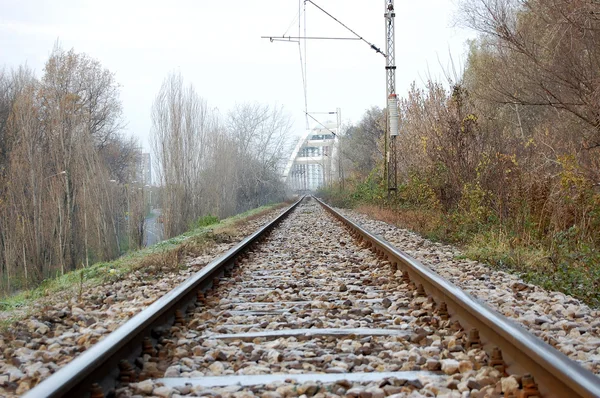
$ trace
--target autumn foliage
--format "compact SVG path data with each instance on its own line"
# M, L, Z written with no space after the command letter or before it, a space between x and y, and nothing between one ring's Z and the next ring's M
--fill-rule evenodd
M443 83L430 81L423 87L413 86L399 105L402 120L397 149L399 188L397 194L388 196L383 176L382 138L364 154L379 164L376 172L346 156L347 174L354 176L345 185L345 192L340 193L339 187L328 189L327 196L342 203L371 205L371 211L383 216L385 211L376 209L380 206L393 209L396 215L385 217L435 238L462 243L469 255L499 267L517 270L530 279L547 286L563 290L600 305L600 252L600 22L600 4L586 1L467 0L463 2L459 21L481 32L479 38L471 43L468 60L463 74ZM344 142L345 152L352 153L353 136L364 122L350 129ZM376 125L372 123L369 131L376 135ZM373 120L369 113L364 120Z

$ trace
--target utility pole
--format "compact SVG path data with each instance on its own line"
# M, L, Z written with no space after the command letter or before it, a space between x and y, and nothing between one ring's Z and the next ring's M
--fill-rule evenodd
M385 138L386 164L388 193L397 190L396 140L399 126L398 100L396 92L396 75L395 52L395 17L394 0L384 0L385 6L386 46L386 90L387 118L386 123L387 129Z

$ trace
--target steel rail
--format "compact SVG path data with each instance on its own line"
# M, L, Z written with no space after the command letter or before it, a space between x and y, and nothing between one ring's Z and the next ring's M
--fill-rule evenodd
M133 317L105 338L74 359L51 376L26 393L24 397L30 398L49 397L89 397L92 384L99 383L105 394L116 387L117 383L119 361L123 359L133 360L141 355L143 338L151 335L152 330L160 326L173 323L175 309L184 309L195 302L198 290L205 291L211 287L214 278L223 274L227 267L232 267L235 259L253 244L259 240L292 212L304 198L304 195L277 217L222 255L208 264L201 270Z
M523 328L471 296L410 256L402 252L381 237L371 233L356 223L350 220L319 199L315 198L323 207L353 231L371 244L373 249L383 255L394 267L408 272L412 281L423 285L426 293L434 297L438 303L444 301L447 305L449 314L459 320L464 330L469 327L478 329L484 348L489 353L494 346L500 347L508 371L513 374L529 373L533 376L543 397L548 398L572 398L576 397L595 398L600 397L600 378L560 352L528 332Z

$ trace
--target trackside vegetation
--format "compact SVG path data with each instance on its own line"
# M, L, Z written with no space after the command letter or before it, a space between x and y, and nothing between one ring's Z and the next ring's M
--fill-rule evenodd
M600 104L600 19L596 18L598 5L581 1L526 1L463 0L457 21L479 31L479 37L471 43L463 73L453 72L446 82L430 81L420 86L414 85L399 103L401 119L397 148L398 192L389 196L384 177L384 138L386 122L385 111L370 108L359 123L348 127L342 139L342 159L345 181L322 191L321 195L334 205L353 207L377 217L419 232L426 237L460 245L466 256L488 263L492 267L519 273L525 280L570 294L596 307L600 305Z
M47 297L63 294L67 294L76 297L81 294L82 290L91 286L100 285L125 278L133 271L142 270L147 273L159 275L164 272L176 270L186 265L182 260L186 257L199 256L215 244L232 241L233 237L238 234L240 226L251 220L262 216L273 210L284 207L288 203L279 203L260 207L225 219L220 221L215 217L210 218L206 217L198 221L197 226L182 234L143 249L131 252L113 261L96 263L89 267L69 272L59 276L45 280L36 288L0 298L0 310L2 314L0 322L0 327L9 326L17 319L26 315L30 305Z

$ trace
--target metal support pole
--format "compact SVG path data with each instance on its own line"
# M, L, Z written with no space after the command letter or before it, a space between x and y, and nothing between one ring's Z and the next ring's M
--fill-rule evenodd
M385 150L386 154L386 160L387 184L388 192L396 191L397 187L396 141L398 133L398 115L396 89L396 74L395 51L395 17L394 0L384 0L385 6L386 46L386 98L387 110Z

